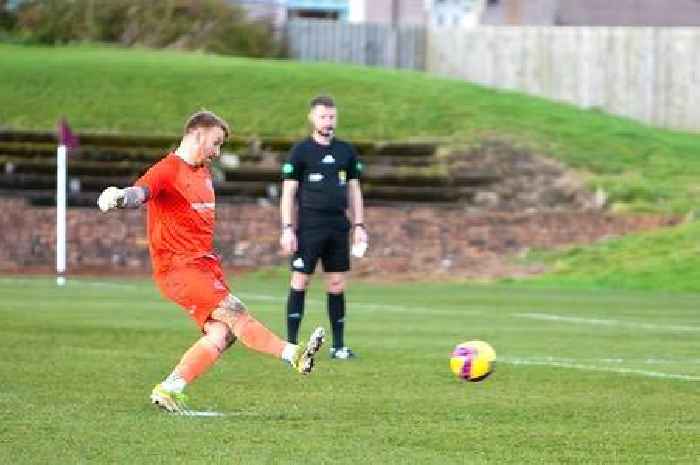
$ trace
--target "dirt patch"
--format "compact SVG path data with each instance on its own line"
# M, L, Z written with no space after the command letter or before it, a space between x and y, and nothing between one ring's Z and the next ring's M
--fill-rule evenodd
M472 211L485 211L512 212L552 210L566 211L577 210L603 210L606 199L587 190L582 177L559 162L517 147L502 140L487 140L474 147L445 149L440 151L438 158L447 165L450 175L455 178L479 173L495 181L486 184L476 185L469 189L469 203Z

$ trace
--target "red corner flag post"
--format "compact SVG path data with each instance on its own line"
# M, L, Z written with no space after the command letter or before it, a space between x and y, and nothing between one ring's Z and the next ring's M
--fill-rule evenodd
M71 131L66 120L62 119L58 124L57 130L58 134L57 163L57 179L56 210L57 214L56 231L56 261L57 285L62 286L67 282L65 277L66 269L66 200L67 152L78 147L78 138Z

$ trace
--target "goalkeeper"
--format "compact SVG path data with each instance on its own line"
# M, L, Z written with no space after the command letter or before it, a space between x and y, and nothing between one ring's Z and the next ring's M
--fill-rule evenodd
M208 370L237 339L251 349L283 359L301 374L310 374L314 364L314 357L324 340L324 328L317 327L306 344L298 345L285 342L255 319L241 301L230 292L223 274L219 257L213 252L213 242L215 219L215 196L208 164L219 155L221 147L230 132L228 124L212 112L202 111L191 116L185 125L184 134L178 148L153 165L133 186L122 189L112 186L104 190L98 200L98 206L104 212L117 208L137 208L144 204L148 207L148 238L155 282L164 296L182 307L204 333L185 353L173 371L152 390L151 398L152 403L172 413L187 414L185 387Z

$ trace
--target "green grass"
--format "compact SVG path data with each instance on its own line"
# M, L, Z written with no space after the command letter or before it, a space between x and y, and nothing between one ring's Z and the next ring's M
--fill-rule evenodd
M654 129L632 121L509 92L499 92L455 80L445 79L422 73L335 65L224 57L199 54L86 46L47 48L0 44L0 124L16 128L45 130L53 128L57 119L65 114L80 131L177 134L186 116L203 106L214 110L231 120L235 131L244 135L300 136L305 133L305 108L310 97L323 91L333 94L340 104L340 135L356 139L444 138L456 143L471 142L488 137L499 137L561 159L574 168L592 173L590 185L603 187L620 208L661 211L687 211L700 201L700 136Z
M529 254L525 261L544 263L551 271L541 276L523 281L529 286L536 285L559 288L606 288L700 292L700 222L694 221L673 228L608 239L592 246L568 248L564 250L536 251Z
M237 346L189 390L194 408L227 413L219 418L172 417L157 411L146 401L152 385L168 373L183 351L199 336L195 328L176 307L160 299L149 279L116 280L100 278L70 280L65 288L56 288L50 278L0 278L0 352L0 464L41 464L347 464L690 464L700 455L700 359L697 349L700 295L467 286L458 284L385 285L355 283L349 293L348 339L360 357L351 363L331 362L323 351L313 376L302 378L280 363ZM260 320L279 332L282 327L286 277L278 273L258 273L230 281ZM498 350L497 372L482 384L468 384L453 378L447 366L449 350L457 343L470 338L486 339ZM321 289L315 288L309 293L305 333L316 323L327 325Z

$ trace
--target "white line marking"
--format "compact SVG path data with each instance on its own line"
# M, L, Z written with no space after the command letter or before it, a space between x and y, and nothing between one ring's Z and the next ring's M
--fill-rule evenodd
M621 374L632 374L655 378L670 379L688 381L700 381L700 376L696 376L680 374L676 374L643 370L618 367L608 367L584 364L575 363L568 361L559 361L554 359L548 360L539 360L512 358L505 357L497 359L497 363L499 362L516 365L551 366L559 368L580 369L580 370L610 372Z
M287 301L285 298L277 297L269 295L261 294L255 294L243 292L241 293L232 292L243 299L247 299L265 301L275 302L279 303Z
M211 411L188 411L186 412L181 414L184 416L207 417L219 417L226 416L227 414L219 412Z
M700 359L669 359L647 358L626 358L618 357L596 358L577 358L561 357L543 356L541 357L520 357L514 359L521 361L544 362L578 363L592 363L615 364L627 363L628 364L651 364L655 365L670 364L681 364L685 365L690 364L700 364ZM505 356L504 360L510 359Z
M98 287L115 288L121 289L128 288L136 288L137 284L120 283L96 281L85 280L74 278L68 278L66 281L68 285L73 285L78 284ZM5 283L32 283L45 281L43 278L0 278L0 284ZM49 280L54 281L54 277L50 277Z
M478 310L470 310L458 309L452 310L435 307L430 308L424 307L416 307L386 304L356 303L352 302L348 305L354 309L358 309L370 311L416 313L444 314L475 315L483 313ZM67 284L78 284L97 287L120 289L132 289L141 286L137 284L107 282L76 279L69 279ZM282 297L264 294L241 292L237 292L234 290L233 294L244 300L254 300L282 304L286 302L286 297ZM9 282L23 282L32 281L32 278L0 278L0 282L4 281ZM307 299L306 303L312 305L326 305L325 300L311 299Z
M471 315L477 315L483 313L478 310L472 310L456 309L452 310L435 307L434 308L405 306L388 304L379 304L356 302L349 302L348 306L354 309L359 309L371 311L390 312L416 312L430 314L448 314ZM286 302L286 298L277 297L263 294L245 293L233 293L245 301L245 299L281 303ZM326 305L325 300L311 299L305 299L306 305Z
M121 283L103 282L96 281L72 280L74 282L80 284L98 287L113 288L120 289L131 288L135 288L138 286L134 284Z
M511 315L519 318L523 318L546 321L552 321L579 324L585 324L603 326L621 326L635 328L654 330L666 330L675 331L696 332L700 331L700 327L695 326L675 325L661 325L637 322L629 322L611 319L593 319L538 313L515 313Z

